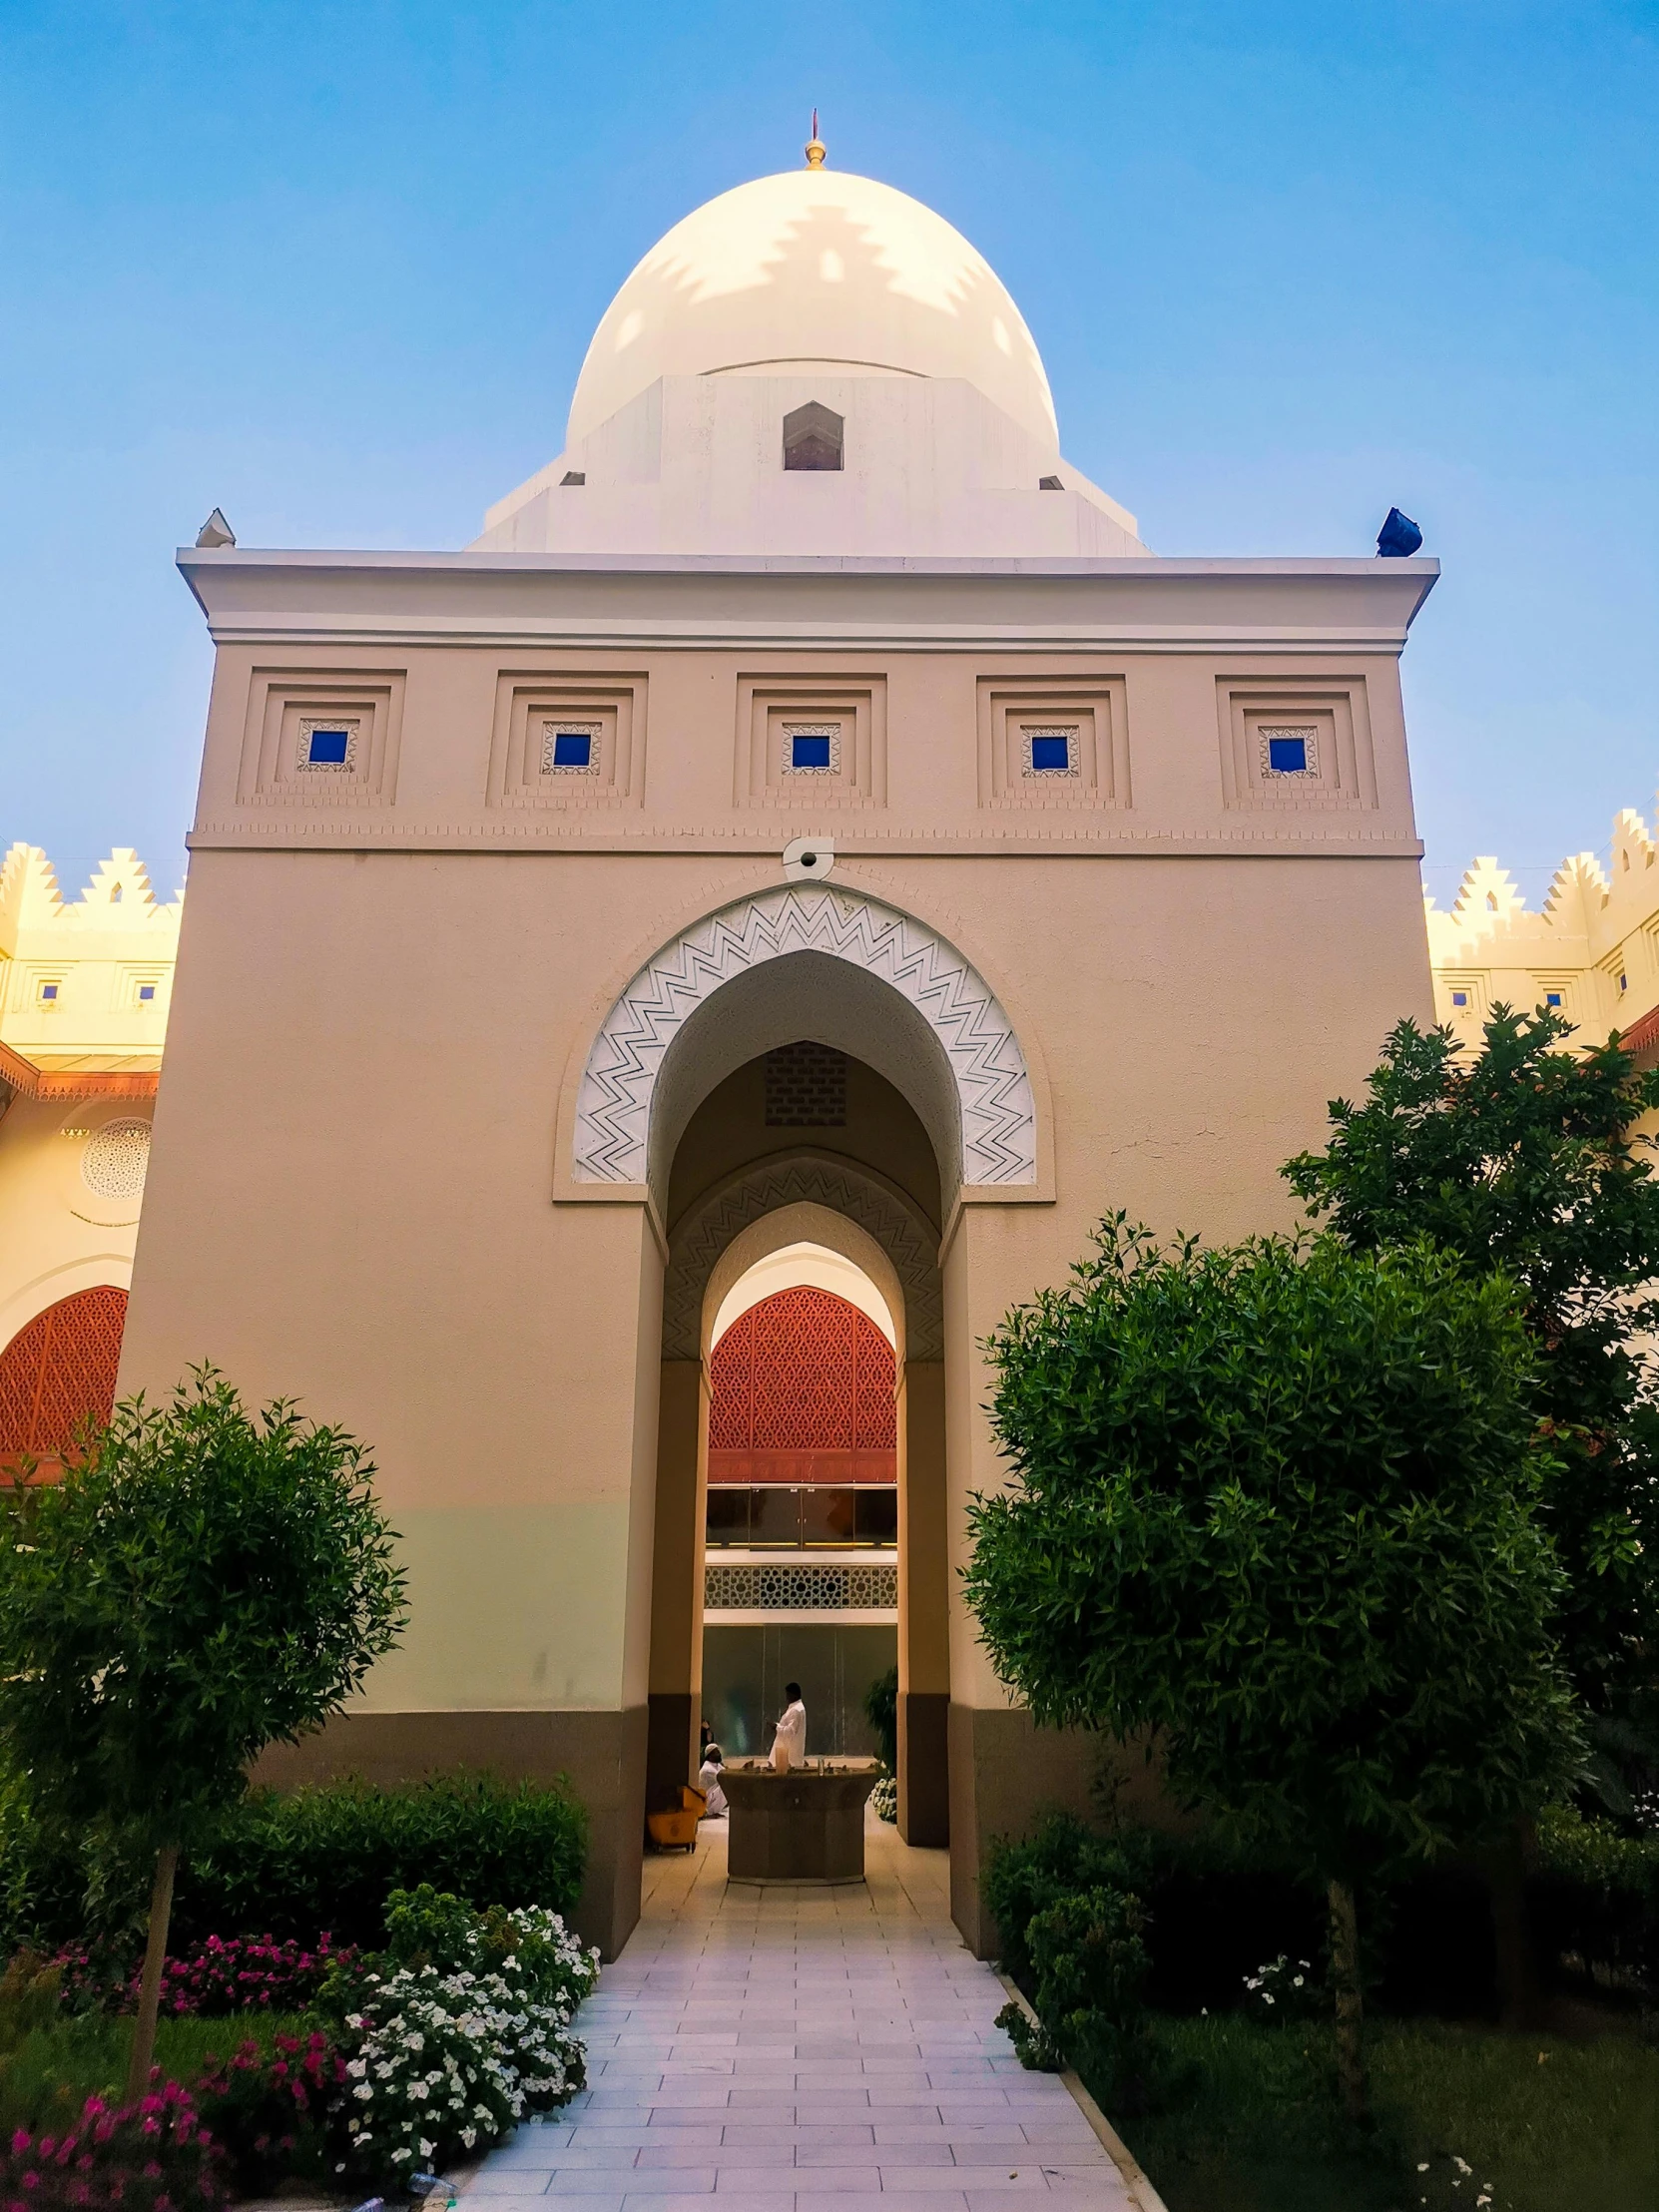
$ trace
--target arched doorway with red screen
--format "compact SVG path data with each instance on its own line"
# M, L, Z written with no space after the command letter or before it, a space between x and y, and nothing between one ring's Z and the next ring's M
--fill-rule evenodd
M895 1368L893 1348L872 1321L849 1301L824 1289L802 1286L777 1292L740 1315L720 1338L711 1362L710 1482L890 1483L896 1480Z
M788 1676L802 1683L809 1711L809 1749L820 1755L865 1754L875 1748L863 1706L864 1691L896 1658L896 1625L880 1612L896 1603L897 1464L896 1355L886 1335L857 1305L824 1287L798 1284L757 1300L726 1327L711 1353L707 1531L715 1618L704 1620L703 1716L719 1733L727 1753L765 1754Z
M57 1302L24 1326L0 1355L0 1459L61 1456L86 1421L107 1422L113 1407L128 1296L124 1289L101 1285Z

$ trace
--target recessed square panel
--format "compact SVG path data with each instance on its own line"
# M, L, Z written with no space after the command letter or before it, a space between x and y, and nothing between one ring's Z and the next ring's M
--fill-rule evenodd
M643 753L646 683L644 677L594 672L502 672L498 675L495 719L487 789L490 808L578 813L639 804L643 793Z
M1224 802L1228 808L1270 808L1295 812L1377 807L1377 788L1364 680L1268 686L1218 679L1218 702L1221 712L1221 761Z
M1089 674L1072 677L1046 673L980 678L977 687L979 805L1036 812L1127 808L1129 802L1126 702L1122 678Z
M239 805L329 813L390 805L395 801L404 678L402 671L260 669L253 672L238 791Z
M806 674L762 679L738 677L735 798L740 809L756 804L843 808L882 804L885 787L885 682L846 675L823 681Z

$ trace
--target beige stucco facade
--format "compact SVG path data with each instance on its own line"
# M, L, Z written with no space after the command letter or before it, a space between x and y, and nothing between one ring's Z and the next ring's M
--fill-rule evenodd
M210 1356L254 1395L289 1391L370 1439L412 1574L412 1627L320 1757L385 1773L458 1755L574 1775L599 1821L601 1867L589 1923L615 1941L630 1924L651 1698L690 1697L694 1685L700 1334L711 1325L723 1231L827 1194L896 1256L925 1481L908 1500L939 1532L905 1615L923 1625L907 1676L941 1759L949 1699L951 1831L961 1921L976 1936L978 1851L1017 1811L1005 1705L954 1591L969 1493L998 1482L979 1342L1012 1302L1061 1277L1108 1209L1224 1237L1291 1218L1278 1164L1320 1133L1327 1098L1362 1079L1390 1020L1431 1006L1395 661L1430 563L611 564L554 557L268 556L229 550L181 556L219 642L186 918L122 1384L157 1386ZM843 1048L864 1073L841 1131L764 1130L749 1084L759 1055L804 1034ZM516 717L572 703L629 724L604 792L504 788ZM756 767L758 697L814 718L869 716L866 789L776 789ZM996 776L1012 703L1095 731L1094 774L1041 805ZM311 794L280 752L298 707L375 730L358 772ZM1263 716L1331 734L1325 781L1290 798L1258 774ZM835 850L829 880L791 879L783 855L803 835ZM621 1106L592 1103L606 1066Z
M1087 1794L1093 1747L1035 1733L992 1675L958 1595L970 1497L1001 1482L981 1343L1012 1304L1061 1279L1108 1211L1221 1239L1291 1222L1280 1163L1321 1136L1329 1098L1361 1085L1391 1022L1433 1012L1397 664L1434 562L1156 560L1125 511L1062 460L1041 360L1007 293L957 233L887 188L814 169L724 195L646 257L595 335L563 448L460 553L283 553L213 542L179 556L217 645L190 874L121 1382L158 1390L210 1358L254 1399L282 1393L369 1439L412 1582L410 1631L342 1721L266 1770L400 1777L457 1763L573 1777L595 1823L585 1929L610 1948L633 1925L646 1780L685 1774L701 1685L710 1345L722 1305L747 1270L805 1241L864 1271L897 1350L899 1804L906 1835L951 1845L954 1912L972 1942L988 1942L977 1880L985 1844L1052 1798ZM845 1111L808 1128L769 1115L766 1055L807 1040L845 1057Z

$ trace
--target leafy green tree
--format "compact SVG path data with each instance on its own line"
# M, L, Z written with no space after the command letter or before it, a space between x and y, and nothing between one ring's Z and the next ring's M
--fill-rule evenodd
M1542 1508L1568 1580L1559 1629L1564 1660L1608 1750L1628 1741L1633 1701L1651 1691L1659 1661L1659 1377L1647 1345L1659 1330L1659 1188L1637 1120L1659 1106L1659 1071L1642 1072L1616 1040L1583 1053L1560 1049L1572 1025L1547 1007L1525 1015L1500 1006L1489 1016L1480 1050L1470 1055L1448 1031L1398 1023L1359 1105L1334 1100L1328 1149L1299 1155L1282 1171L1313 1214L1355 1250L1369 1252L1426 1237L1478 1272L1502 1270L1520 1290L1522 1317L1538 1358L1538 1404L1555 1431ZM1619 1811L1617 1771L1604 1757L1598 1778Z
M251 1416L228 1382L205 1367L162 1408L129 1399L55 1483L20 1482L4 1495L0 1545L0 1730L41 1811L68 1824L99 1824L155 1854L155 1882L128 2093L139 2094L149 2077L175 1871L181 1850L210 1835L217 1818L244 1794L247 1766L268 1743L294 1740L334 1713L401 1632L404 1576L392 1560L393 1535L374 1501L365 1449L341 1430L307 1422L281 1400Z
M870 1682L865 1691L862 1702L864 1715L877 1740L881 1760L890 1774L897 1774L897 1724L898 1670L895 1664Z
M1006 1492L974 1501L967 1593L994 1665L1042 1722L1150 1737L1178 1797L1319 1879L1329 1895L1342 2078L1351 2110L1365 2109L1357 1892L1361 1885L1495 1831L1545 1795L1578 1756L1573 1699L1550 1634L1562 1577L1534 1510L1547 1459L1535 1440L1532 1356L1508 1286L1424 1245L1362 1257L1327 1239L1305 1246L1264 1239L1231 1251L1162 1250L1118 1216L1068 1286L1013 1312L988 1342L997 1377L992 1421L1014 1471Z

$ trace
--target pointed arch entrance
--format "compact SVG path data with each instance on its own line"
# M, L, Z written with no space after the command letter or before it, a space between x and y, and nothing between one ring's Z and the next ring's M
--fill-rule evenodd
M797 1650L846 1648L835 1682L844 1707L854 1669L874 1663L856 1644L889 1639L877 1673L898 1658L900 1822L908 1841L940 1845L947 1841L948 1600L945 1555L942 1303L938 1259L941 1172L930 1134L911 1103L864 1060L843 1054L847 1108L828 1125L769 1126L767 1052L718 1080L687 1117L666 1181L670 1222L665 1287L651 1661L651 1772L654 1785L670 1784L688 1764L702 1717L705 1653L714 1669L711 1724L743 1703L733 1683L736 1614L757 1650L793 1633ZM766 1497L764 1529L750 1500L762 1485L722 1481L721 1453L744 1447L711 1424L716 1377L715 1321L736 1285L782 1253L811 1245L861 1272L892 1320L891 1353L882 1382L890 1417L890 1483L859 1484L856 1467L795 1468L798 1573L761 1573L762 1555L783 1557L789 1507ZM770 1386L800 1409L822 1401L835 1359L801 1333L773 1364ZM853 1458L866 1441L855 1424L831 1447L811 1422L749 1431L748 1447L796 1455L833 1447ZM756 1607L737 1604L737 1558L783 1629L763 1638ZM810 1562L833 1555L836 1575L804 1572Z
M578 1089L572 1163L576 1183L660 1184L704 1086L770 1047L801 1037L858 1054L912 1101L933 1139L944 1186L1033 1186L1037 1180L1037 1117L1025 1055L995 994L967 959L930 926L860 892L816 885L781 887L737 902L693 924L649 960L620 995L593 1042ZM759 987L734 992L740 977Z

